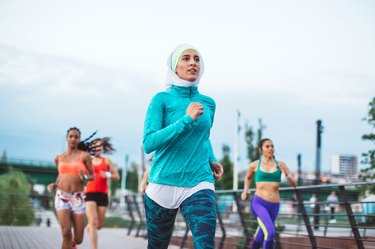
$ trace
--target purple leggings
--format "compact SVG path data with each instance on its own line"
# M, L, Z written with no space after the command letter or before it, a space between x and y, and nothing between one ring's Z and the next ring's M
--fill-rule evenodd
M251 249L258 249L263 243L263 249L273 249L273 242L275 235L275 227L274 222L278 215L279 211L280 203L275 203L267 201L263 199L256 195L254 195L252 199L251 205L250 207L253 214L257 220L259 226L255 234L251 245Z

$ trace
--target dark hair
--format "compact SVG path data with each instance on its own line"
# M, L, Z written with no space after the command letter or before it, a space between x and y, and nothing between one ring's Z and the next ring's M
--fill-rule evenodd
M110 138L109 137L105 137L103 138L97 138L90 142L89 146L89 150L90 154L94 154L98 146L98 145L95 146L94 144L98 142L101 142L100 148L101 146L103 149L103 153L107 154L111 154L115 150L110 142Z
M76 130L79 134L80 137L81 135L81 131L76 127L72 127L68 129L67 132L66 136L68 136L69 132L73 130Z
M271 141L272 143L272 140L268 138L263 138L265 139L260 140L259 144L259 148L260 152L262 152L262 148L263 144L267 141ZM273 158L275 160L276 160L274 155Z
M262 147L265 142L267 141L271 141L271 139L267 138L265 138L261 140L260 139L259 146L260 151L262 151Z
M94 133L89 136L89 137L82 141L78 144L77 149L83 151L87 151L89 152L90 145L90 141L89 141L92 137L96 135L97 131L94 132ZM79 137L81 137L81 131L76 127L72 127L67 130L67 135L65 136L68 136L69 132L73 130L75 130L79 133Z

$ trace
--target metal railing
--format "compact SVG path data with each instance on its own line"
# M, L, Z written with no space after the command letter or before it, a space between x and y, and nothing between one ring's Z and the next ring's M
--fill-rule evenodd
M280 188L281 198L279 215L275 223L277 232L276 239L276 248L291 249L297 248L346 249L368 249L375 248L375 201L358 201L353 196L353 189L357 186L375 184L375 182L369 183L337 184L329 184L309 186L303 186L295 188ZM241 191L216 191L217 215L216 248L222 249L237 248L250 248L250 244L257 227L257 223L249 208L250 200L242 201L240 197ZM125 197L133 202L127 202L127 209L130 213L137 208L136 215L130 216L133 223L138 225L136 231L133 226L128 226L128 234L135 230L135 237L142 233L146 238L147 234L143 199L139 194ZM192 237L184 218L179 211L176 221L171 243L177 245L181 248L194 248ZM326 198L332 191L336 191L339 200L336 204L336 213L331 214ZM319 200L314 203L309 202L309 198L314 192ZM292 197L295 193L296 200L292 200L286 196ZM309 205L316 205L313 209Z
M375 184L375 182L367 183L339 184L305 186L294 188L280 188L281 201L279 214L275 223L277 232L276 240L277 248L290 249L299 248L345 249L364 248L368 249L375 248L375 199L359 201L355 186ZM222 249L241 248L250 248L251 241L258 225L249 207L250 200L242 201L240 197L241 191L216 191L217 218L216 241L216 248ZM117 217L121 217L129 235L147 238L144 201L143 196L139 194L128 194L121 201L109 206L107 214L117 220ZM36 210L34 225L45 225L47 219L51 219L53 225L59 225L52 220L54 214L53 205L53 192L45 195L30 195L26 198ZM192 237L184 218L179 211L176 220L171 243L182 248L194 248ZM333 216L328 208L329 204L326 198L331 191L336 191L339 200L336 204L336 211ZM19 194L0 191L0 210L5 203L5 199L15 195L19 199ZM312 203L308 200L314 192L318 198L317 203ZM40 216L45 210L49 211L44 216ZM42 218L43 222L39 224L38 218ZM297 199L292 200L293 193ZM314 204L314 209L309 207Z

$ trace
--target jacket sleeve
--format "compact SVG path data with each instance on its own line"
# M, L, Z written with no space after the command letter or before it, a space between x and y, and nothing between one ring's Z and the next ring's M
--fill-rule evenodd
M208 157L209 163L213 162L217 162L217 160L214 154L210 140L208 140Z
M150 153L161 148L165 145L169 143L174 139L192 127L194 120L188 115L183 116L175 122L165 127L163 127L164 114L165 106L162 96L156 95L151 101L147 111L145 120L144 125L143 146L146 153Z
M208 155L209 163L213 162L217 162L217 160L214 154L211 142L208 139ZM211 127L213 126L215 113L216 109L216 104L214 100L212 98L210 107L211 113Z

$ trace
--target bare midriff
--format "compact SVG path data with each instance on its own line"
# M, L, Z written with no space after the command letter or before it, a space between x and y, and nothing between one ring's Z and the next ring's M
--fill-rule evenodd
M255 194L261 198L267 201L276 203L280 202L280 198L279 189L280 183L276 182L257 182L256 185L256 189Z
M62 191L71 193L78 192L83 192L84 188L84 185L80 178L80 176L66 175L62 175L64 176L59 176L59 179L57 187L59 189Z

